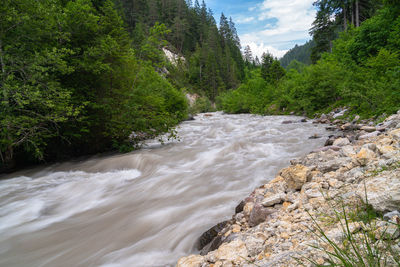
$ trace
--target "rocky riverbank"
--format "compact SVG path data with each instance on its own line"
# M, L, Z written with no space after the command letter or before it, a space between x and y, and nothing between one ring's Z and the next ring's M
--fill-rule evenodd
M332 130L340 129L340 134L332 135L324 147L314 151L299 159L292 160L290 166L281 170L272 181L256 189L244 200L239 204L231 220L218 225L203 235L199 242L200 255L193 255L182 258L178 261L177 267L212 266L299 266L298 259L306 265L312 265L310 260L320 264L328 263L329 259L326 254L312 246L332 251L330 244L316 236L321 229L328 238L340 247L346 245L346 234L354 234L359 242L366 234L373 237L377 250L381 249L385 255L388 251L381 245L390 241L393 256L399 254L400 194L400 112L387 118L384 122L377 125L367 121L359 123L357 117L351 123L335 119L342 115L340 110L320 117L315 123L329 123ZM394 265L393 257L388 254L386 266ZM370 217L370 212L376 216Z

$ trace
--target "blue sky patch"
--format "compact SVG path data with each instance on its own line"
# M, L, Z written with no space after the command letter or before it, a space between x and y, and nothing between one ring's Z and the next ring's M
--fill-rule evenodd
M253 54L260 57L262 53L268 51L277 57L281 57L291 48L297 44L300 45L311 39L308 32L315 17L316 11L312 4L315 0L261 0L255 1L233 0L205 0L207 6L213 10L217 23L218 23L222 11L227 18L232 17L235 23L243 48L247 45L251 47Z

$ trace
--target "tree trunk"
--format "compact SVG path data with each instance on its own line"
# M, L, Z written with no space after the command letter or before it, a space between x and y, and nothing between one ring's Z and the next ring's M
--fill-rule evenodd
M199 74L200 78L199 76L200 80L199 78L200 81L200 85L202 81L202 66L200 61L200 70Z
M15 161L13 155L13 148L14 147L10 146L8 147L7 147L6 151L3 152L5 153L1 153L1 158L0 171L7 171L13 169L15 166Z
M355 5L356 4L352 3L351 14L351 23L354 27L355 23Z
M359 27L360 26L360 22L359 9L359 0L356 0L355 4L356 6L356 27Z
M346 4L344 4L343 9L344 23L344 31L347 31L347 13Z
M5 78L5 68L4 57L2 47L2 40L0 37L0 60L2 75L1 74L2 78L2 82L4 82Z

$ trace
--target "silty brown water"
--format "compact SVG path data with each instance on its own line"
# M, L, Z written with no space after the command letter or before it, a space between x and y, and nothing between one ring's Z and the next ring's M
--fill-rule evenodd
M162 146L156 141L148 142L148 148L126 154L93 158L82 161L57 164L12 174L0 182L0 266L173 266L180 257L195 252L195 241L205 230L219 222L230 218L236 205L255 188L273 178L278 170L288 165L290 159L301 156L322 145L325 139L307 139L315 133L324 137L328 135L323 126L306 123L282 124L284 120L300 121L298 117L279 116L267 117L252 115L227 115L212 112L212 116L198 115L196 120L182 123L178 130L181 141L174 141Z

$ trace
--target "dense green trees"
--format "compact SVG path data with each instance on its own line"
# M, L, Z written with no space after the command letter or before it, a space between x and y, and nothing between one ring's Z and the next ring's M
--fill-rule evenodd
M237 87L244 78L244 63L240 50L240 43L233 21L221 15L221 24L218 28L212 14L203 1L200 5L197 0L192 4L183 0L35 0L4 0L0 6L0 86L1 90L0 115L0 170L12 168L16 164L64 158L114 149L131 150L144 139L155 137L162 133L173 133L173 127L187 116L187 104L183 92L191 91L213 100L223 91ZM163 48L185 57L174 64L167 62Z
M338 36L339 32L346 31L348 30L350 26L355 27L359 27L361 22L362 22L373 16L378 8L382 6L382 1L378 0L319 0L313 3L317 10L316 20L313 22L313 26L310 30L310 32L316 45L312 48L311 59L314 64L321 56L325 52L331 52L332 48L332 43Z
M261 70L261 77L269 83L275 84L285 75L285 71L281 66L279 62L276 58L273 57L273 55L267 52L268 53L263 53L262 57Z
M169 78L172 83L186 88L190 91L206 96L212 100L222 91L237 87L244 78L244 62L240 49L240 41L234 23L223 14L221 16L219 28L217 26L211 10L207 9L205 2L192 1L176 0L151 0L147 1L137 0L121 0L125 13L126 23L136 41L138 33L145 32L157 22L165 24L170 31L166 38L170 44L169 49L184 56L187 60L181 63L179 73L171 68ZM143 11L139 12L134 10L143 5ZM183 71L187 75L180 75Z
M228 112L252 112L264 114L284 113L293 111L299 114L311 115L317 112L325 112L338 106L346 106L363 117L379 116L384 113L390 114L400 109L400 8L399 1L388 1L377 11L375 16L362 22L360 27L348 27L347 31L340 33L340 37L336 40L327 38L326 44L331 52L322 53L320 58L314 65L306 66L297 61L293 61L287 69L287 74L276 83L267 79L265 85L258 85L252 82L260 76L267 77L272 74L271 69L273 56L266 57L261 68L254 70L250 79L238 89L224 95L220 99L221 107ZM331 33L329 28L327 32L320 30L321 34ZM256 91L254 95L248 94L251 90ZM363 1L358 1L361 6Z
M98 1L82 0L73 1L45 0L21 0L13 1L5 0L0 7L0 61L1 65L0 142L1 169L13 167L15 163L59 158L103 151L115 148L132 148L141 139L169 131L178 122L186 116L187 105L183 94L155 71L155 67L162 67L164 59L159 49L163 44L163 36L169 33L164 26L157 24L151 28L141 44L133 50L131 40L120 15L111 0Z

